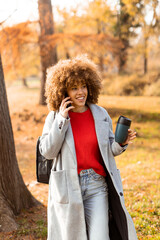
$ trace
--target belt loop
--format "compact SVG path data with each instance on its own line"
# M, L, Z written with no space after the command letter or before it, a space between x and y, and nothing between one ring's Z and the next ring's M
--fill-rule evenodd
M80 176L88 174L88 175L94 173L93 169L91 168L89 169L87 169L81 170L79 174Z

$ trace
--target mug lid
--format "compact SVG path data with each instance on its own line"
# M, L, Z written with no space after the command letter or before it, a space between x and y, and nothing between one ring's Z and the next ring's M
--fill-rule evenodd
M120 116L118 120L118 123L123 124L129 126L131 125L131 119L128 118L124 116Z

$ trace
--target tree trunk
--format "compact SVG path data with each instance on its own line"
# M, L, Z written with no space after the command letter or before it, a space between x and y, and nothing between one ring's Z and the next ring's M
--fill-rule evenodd
M99 60L99 68L102 73L104 70L104 56L101 52L98 58ZM96 19L97 25L97 34L100 34L102 32L101 27L101 21L98 19Z
M24 87L28 87L27 81L25 77L22 78L22 83Z
M5 86L3 70L2 66L1 55L0 58L0 231L7 231L5 232L11 231L17 229L17 225L14 219L14 216L20 213L22 209L31 207L39 203L30 193L25 185L20 172L19 169L16 157L14 140L8 104Z
M52 9L51 0L38 0L39 15L40 23L41 35L39 39L40 52L41 62L42 73L41 78L41 85L40 98L39 102L41 105L45 105L46 103L46 99L44 95L45 91L46 73L47 68L53 65L57 62L57 58L56 45L54 48L52 45L51 46L47 40L47 36L54 34L54 26Z
M145 37L144 40L144 73L145 75L148 71L148 53L147 55L148 48L147 50L148 46L148 37Z
M147 67L148 63L147 65L148 61L148 60L145 54L144 55L144 74L146 74L148 70Z
M119 1L120 6L119 13L117 15L117 31L116 35L117 35L122 44L121 48L120 49L118 59L118 71L119 73L123 73L124 72L127 59L128 55L129 39L129 23L130 17L128 13L126 13L125 6L125 5L122 0Z
M118 64L118 71L119 73L123 73L125 69L127 59L128 55L128 53L129 41L125 39L122 39L118 38L121 40L122 46L120 49L119 53Z
M105 71L104 70L104 58L102 54L99 56L99 67L101 72Z
M66 50L66 59L70 59L70 56L68 50Z

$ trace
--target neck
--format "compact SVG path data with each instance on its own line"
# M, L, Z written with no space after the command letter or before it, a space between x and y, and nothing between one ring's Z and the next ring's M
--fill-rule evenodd
M76 107L73 109L72 110L73 112L77 112L80 113L85 112L88 108L86 105L81 107Z

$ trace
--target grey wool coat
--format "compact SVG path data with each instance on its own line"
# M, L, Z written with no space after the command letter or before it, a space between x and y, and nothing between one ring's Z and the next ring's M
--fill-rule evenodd
M70 120L64 118L57 112L51 111L48 115L45 122L42 135L40 139L40 146L39 146L41 154L48 159L53 159L53 163L49 183L48 212L48 240L87 240L86 228L84 210L77 170L77 163L74 142ZM103 159L107 175L106 180L108 185L109 205L109 228L110 240L136 240L137 238L133 222L125 206L124 200L122 183L119 170L117 168L114 157L122 153L126 147L121 147L114 139L114 135L112 129L112 120L105 109L94 104L88 104L93 116L95 123L95 128L100 151Z

